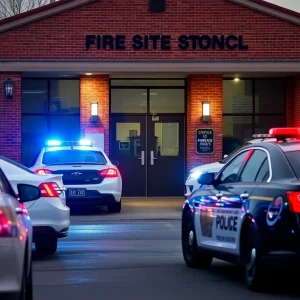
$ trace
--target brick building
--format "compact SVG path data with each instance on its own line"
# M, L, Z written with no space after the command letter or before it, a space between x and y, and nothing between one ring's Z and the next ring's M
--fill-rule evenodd
M271 126L300 126L300 14L257 0L152 0L62 0L26 13L0 21L0 85L0 154L30 166L47 138L74 139L85 136L92 138L114 159L119 161L124 181L124 196L182 196L185 174L191 167L222 159L225 140L232 138L241 142L248 140L255 133L266 133ZM13 94L10 98L4 88L8 78L13 81ZM92 110L98 116L91 118Z

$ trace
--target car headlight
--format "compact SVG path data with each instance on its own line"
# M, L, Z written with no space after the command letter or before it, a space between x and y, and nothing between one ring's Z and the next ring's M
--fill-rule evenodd
M202 174L202 172L198 171L194 171L196 172L190 172L189 177L189 178L194 179L198 179Z

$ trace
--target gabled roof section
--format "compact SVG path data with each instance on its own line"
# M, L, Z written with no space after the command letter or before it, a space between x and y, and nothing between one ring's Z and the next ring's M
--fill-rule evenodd
M271 3L263 0L227 0L229 1L249 8L272 16L286 21L298 25L300 25L300 13L297 12Z
M34 22L38 20L70 10L87 4L97 0L61 0L56 2L55 2L17 15L0 20L0 33L30 23ZM272 16L286 21L295 24L300 25L300 13L296 12L268 2L261 0L223 0L225 1L229 1L243 6Z
M26 24L54 15L85 5L92 2L97 0L61 0L56 2L45 5L31 10L17 15L0 20L0 33Z

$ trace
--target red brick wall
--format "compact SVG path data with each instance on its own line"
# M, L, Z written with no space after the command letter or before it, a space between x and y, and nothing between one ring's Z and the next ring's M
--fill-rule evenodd
M291 76L286 79L286 125L287 127L291 127L294 126L294 89L295 77Z
M21 163L21 75L17 73L8 73L6 74L0 73L0 154ZM7 78L11 78L14 83L14 94L12 99L7 99L5 95L4 86L4 82Z
M300 127L300 75L298 75L295 77L295 81L294 98L294 126L299 127Z
M187 171L196 166L217 161L221 159L222 155L222 129L223 125L222 120L222 98L223 82L222 75L192 75L188 77L187 83L188 87L187 106ZM214 138L215 148L215 152L212 154L200 155L196 153L196 128L210 128L214 129L215 139ZM202 101L206 100L210 102L210 110L211 118L208 123L202 121Z
M300 27L290 23L225 0L207 0L203 1L193 0L182 1L178 0L168 0L166 13L148 13L148 1L134 0L129 1L119 0L99 0L93 3L44 19L11 30L0 34L1 41L5 41L5 47L0 47L0 58L31 59L136 59L236 59L300 59ZM243 35L244 41L249 47L248 51L222 50L179 50L177 44L177 37L184 34L190 35L194 34L199 35L228 34ZM123 34L127 36L126 50L98 50L94 47L88 51L85 50L85 34ZM137 34L143 35L145 34L172 35L172 50L133 50L131 46L131 37Z
M104 151L109 155L109 79L108 75L91 76L81 77L80 82L80 98L81 130L81 134L84 134L85 127L101 126L105 129L105 147ZM99 120L97 124L91 123L90 118L90 103L97 100L98 104Z

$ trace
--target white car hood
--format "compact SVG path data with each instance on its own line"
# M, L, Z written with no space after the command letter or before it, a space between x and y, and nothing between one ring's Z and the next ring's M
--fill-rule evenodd
M204 173L216 173L220 171L224 166L225 165L218 162L214 162L214 163L207 164L196 167L192 169L191 168L191 172Z

